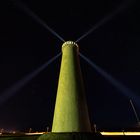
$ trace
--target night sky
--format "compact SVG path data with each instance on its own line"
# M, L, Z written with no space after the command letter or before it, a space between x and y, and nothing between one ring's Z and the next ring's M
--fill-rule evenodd
M124 1L126 8L116 15L110 20L101 26L91 34L79 42L80 52L82 53L126 86L130 88L135 94L140 95L140 25L140 12L138 2L138 0L107 0L89 1L87 0L82 2L74 1L66 1L64 2L51 0L49 3L47 0L42 1L28 0L22 1L47 24L66 40L76 40L94 25L101 21L104 17L117 9ZM16 0L2 0L0 3L0 70L0 96L8 88L19 80L39 67L61 51L61 47L63 42L58 39L26 13L16 6ZM34 130L45 130L47 126L51 127L53 117L53 113L57 88L61 58L60 57L37 76L13 96L4 103L0 105L0 128L22 130L27 130L31 127ZM129 103L129 99L124 96L101 76L81 58L80 58L83 75L91 122L96 124L98 129L105 128L123 128L135 125L136 121L132 108ZM135 106L138 114L140 115L140 109L136 104Z

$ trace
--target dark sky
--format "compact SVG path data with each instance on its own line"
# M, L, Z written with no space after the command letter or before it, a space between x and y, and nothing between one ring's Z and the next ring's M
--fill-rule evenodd
M0 3L0 70L0 95L13 84L40 66L61 51L62 42L58 39L42 26L15 5L16 0L2 0ZM140 13L138 1L134 0L126 0L126 8L88 36L79 42L80 51L98 65L137 94L140 94L140 89L139 85L140 81L140 54L140 40L140 23L139 21ZM49 126L51 127L57 87L61 59L59 58L19 91L6 102L0 105L0 128L27 130L31 127L35 130L42 130ZM46 23L51 27L66 40L72 40L74 41L94 25L103 19L107 15L111 13L125 1L122 0L107 0L89 1L87 0L82 2L74 1L66 1L64 2L51 0L51 2L46 1L24 0L23 2ZM134 125L136 120L128 98L124 97L117 89L112 86L101 76L85 62L81 58L81 64L85 86L91 122L96 123L98 128L123 127ZM140 108L135 106L139 115Z

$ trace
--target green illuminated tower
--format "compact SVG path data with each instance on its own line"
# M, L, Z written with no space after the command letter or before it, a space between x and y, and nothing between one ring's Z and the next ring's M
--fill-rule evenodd
M89 119L87 106L85 98L84 88L80 65L78 53L79 49L77 44L71 41L66 41L62 46L62 54L61 67L60 71L58 87L54 115L53 121L52 132L91 132L90 123Z
M94 139L94 135L91 131L91 127L89 119L88 111L85 94L84 89L83 81L80 67L79 56L79 49L77 44L71 41L66 41L62 46L62 56L60 73L59 78L55 108L52 128L52 132L43 135L37 140L92 140Z

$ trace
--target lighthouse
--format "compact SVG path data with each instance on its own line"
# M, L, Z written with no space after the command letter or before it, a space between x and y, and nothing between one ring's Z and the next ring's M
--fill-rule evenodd
M52 128L52 132L91 132L89 117L85 94L83 81L82 76L79 59L79 48L77 44L72 41L66 41L62 46L62 56L60 72L57 93L55 108L53 122Z
M62 55L60 71L58 85L54 113L52 127L52 131L49 133L40 136L38 140L85 140L83 139L89 140L93 140L94 138L93 132L91 130L91 126L89 117L87 104L86 99L84 86L81 69L80 67L79 52L79 48L77 44L75 42L71 41L66 41L62 46Z

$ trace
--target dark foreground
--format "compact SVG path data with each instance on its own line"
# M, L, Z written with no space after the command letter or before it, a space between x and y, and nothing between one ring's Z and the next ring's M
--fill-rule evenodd
M0 140L37 140L39 136L0 136Z
M94 139L92 140L140 140L140 136L96 136L92 138ZM0 140L40 140L40 135L35 136L37 135L34 135L30 136L0 136ZM69 138L71 139L67 139L70 140L77 140L74 138ZM82 137L81 140L89 140L87 138L83 139ZM45 140L45 138L44 136L42 140ZM56 138L55 140L57 140ZM59 140L61 140L60 138Z

